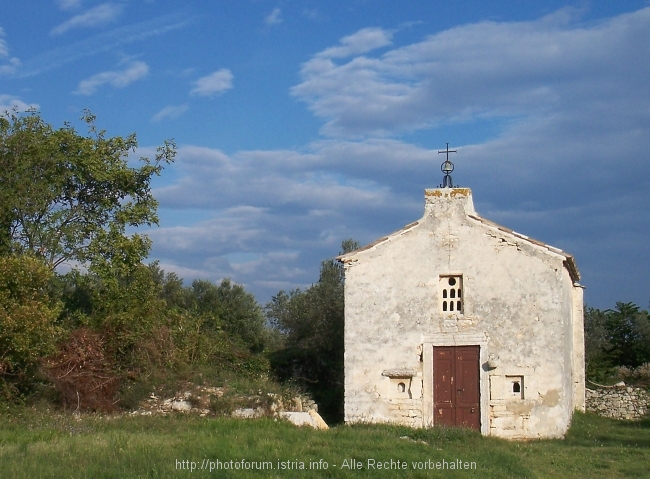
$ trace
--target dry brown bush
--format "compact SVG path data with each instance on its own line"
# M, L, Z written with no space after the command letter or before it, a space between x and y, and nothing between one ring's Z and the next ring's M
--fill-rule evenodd
M650 386L650 363L645 363L635 368L630 368L623 366L618 368L616 372L618 377L624 380L628 384L640 386Z
M106 353L103 338L85 326L72 332L68 339L60 345L58 353L44 361L44 370L46 375L53 383L59 395L61 403L65 409L100 411L107 412L116 409L116 397L119 387L119 380Z

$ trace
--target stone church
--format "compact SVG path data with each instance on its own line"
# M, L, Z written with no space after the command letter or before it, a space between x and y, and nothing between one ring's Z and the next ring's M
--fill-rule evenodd
M482 218L475 212L470 189L453 187L426 189L423 218L369 245L338 257L345 269L345 422L368 422L394 423L416 427L460 426L478 429L483 434L515 439L563 437L569 426L574 410L585 410L584 366L583 291L574 259L570 254Z

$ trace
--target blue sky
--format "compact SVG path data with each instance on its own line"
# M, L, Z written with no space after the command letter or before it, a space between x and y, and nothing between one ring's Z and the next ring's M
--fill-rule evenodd
M178 158L153 185L160 204L160 227L145 231L155 241L150 257L186 279L230 277L248 288L263 304L280 290L307 286L317 280L320 260L336 255L345 237L368 243L422 216L424 189L441 183L439 150L448 142L456 150L454 183L472 188L477 211L486 218L574 254L581 273L588 305L613 308L615 301L633 301L647 309L649 300L650 166L650 2L644 1L611 2L378 0L316 1L238 1L52 0L16 2L5 0L0 1L0 109L36 107L54 126L76 121L87 107L110 136L137 132L141 154L149 154L168 137L179 144Z

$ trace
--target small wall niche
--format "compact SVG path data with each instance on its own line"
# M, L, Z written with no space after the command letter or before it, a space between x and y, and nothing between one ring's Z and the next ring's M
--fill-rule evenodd
M508 389L508 396L512 398L519 399L524 399L524 376L506 376L506 386Z
M411 399L411 378L403 378L399 379L391 378L390 380L391 384L391 388L396 399Z
M382 371L382 376L389 378L391 395L398 399L411 399L412 397L411 387L413 382L412 378L418 374L415 370L407 368L395 368Z

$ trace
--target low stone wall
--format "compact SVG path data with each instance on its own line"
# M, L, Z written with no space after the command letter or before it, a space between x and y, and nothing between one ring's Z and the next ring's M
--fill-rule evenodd
M586 389L586 407L587 411L594 412L599 415L617 419L640 419L646 415L650 406L650 395L645 389L624 386L610 388Z

